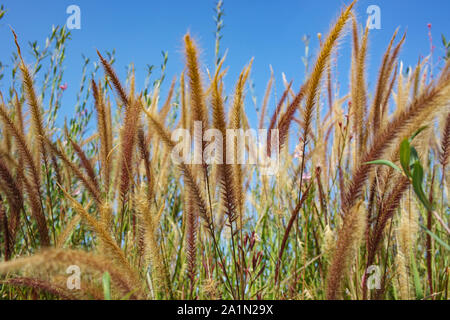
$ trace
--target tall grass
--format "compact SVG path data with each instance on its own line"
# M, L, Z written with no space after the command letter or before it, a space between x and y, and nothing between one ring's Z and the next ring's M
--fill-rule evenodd
M250 125L245 98L253 61L243 68L232 93L226 93L223 85L226 61L220 53L223 8L220 1L217 9L216 60L214 73L206 75L198 57L199 48L188 33L184 38L186 67L178 81L174 80L166 97L159 96L164 74L151 88L147 82L143 92L137 92L133 68L125 82L114 71L112 54L97 53L105 75L94 72L89 80L85 69L77 107L78 115L62 128L56 127L54 120L61 105L58 90L61 84L63 59L52 59L56 71L44 77L44 86L36 85L39 68L29 66L21 54L20 38L14 33L17 49L15 69L22 78L13 77L9 93L2 93L0 104L0 240L2 261L0 265L0 298L5 299L157 299L449 299L450 245L448 200L450 140L450 65L449 61L431 78L428 57L406 72L399 58L406 35L398 40L396 31L387 47L373 92L369 90L366 67L370 44L370 30L366 27L362 32L353 10L354 3L344 8L327 36L320 36L320 49L311 72L295 91L294 81L285 82L285 91L272 111L269 102L276 77L269 80L258 122L259 128L279 129L281 162L277 175L265 176L259 166L224 163L175 164L170 158L177 142L170 138L175 129L187 129L198 142L197 147L202 154L208 147L201 137L207 129L215 128L225 137L227 129L249 129ZM427 125L411 143L425 169L423 188L433 208L429 211L415 195L411 179L390 166L375 166L374 161L384 159L400 167L400 143ZM348 94L335 92L336 48L346 29L352 30L351 74ZM75 291L67 287L67 268L75 265L81 268L81 287ZM69 36L64 28L54 30L50 43L57 42L56 52L64 52L64 42ZM105 278L111 282L107 292L103 292ZM202 125L201 136L194 130L199 121ZM89 122L96 128L93 132L84 130ZM45 56L36 51L38 66ZM219 156L225 159L228 151L225 147ZM263 150L270 155L277 151L269 148ZM298 138L299 142L295 152L291 148ZM246 151L253 149L247 140ZM49 90L51 99L44 99Z

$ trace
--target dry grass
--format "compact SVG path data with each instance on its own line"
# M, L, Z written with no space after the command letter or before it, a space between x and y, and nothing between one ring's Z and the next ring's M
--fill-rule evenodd
M245 98L252 62L243 68L230 98L224 90L225 59L219 59L213 74L205 75L198 59L198 48L189 34L184 37L186 69L171 85L160 108L159 84L150 92L136 92L133 70L125 87L115 72L111 61L98 54L106 76L91 80L90 85L96 130L88 135L80 133L81 119L62 129L50 127L46 120L49 112L38 97L33 73L22 58L18 39L15 33L23 89L0 102L0 243L2 252L0 294L1 299L103 299L102 278L106 271L110 276L112 297L131 299L449 299L449 256L448 167L450 151L450 62L446 63L432 81L427 75L427 62L419 62L414 70L404 74L399 58L405 35L398 41L395 33L383 58L374 92L369 90L366 67L370 38L369 28L360 34L352 3L344 9L321 46L311 73L295 93L292 82L285 81L285 91L272 111L269 102L275 82L273 74L269 80L258 121L258 128L279 129L281 162L278 173L266 177L259 166L223 163L173 164L171 154L178 144L170 138L174 130L184 128L196 139L204 140L194 130L196 121L202 123L202 134L211 127L226 137L227 129L249 129ZM370 161L386 159L400 166L400 142L424 126L428 126L413 143L425 170L423 187L435 210L426 210L414 195L410 179L389 167L366 165ZM335 49L346 28L351 29L353 44L349 93L338 95L333 89ZM80 291L66 288L66 269L73 265L83 266ZM373 280L367 270L379 269L380 280L377 288L367 287ZM196 147L202 155L209 145L201 141ZM226 161L228 144L217 155ZM294 155L291 148L298 138L299 142ZM245 151L252 150L251 142L246 142ZM268 147L263 154L277 152ZM273 112L267 122L266 115Z

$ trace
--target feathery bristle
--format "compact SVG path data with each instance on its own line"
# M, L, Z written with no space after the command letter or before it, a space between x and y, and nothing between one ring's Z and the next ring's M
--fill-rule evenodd
M94 105L96 110L97 116L97 126L99 134L100 142L101 166L102 174L104 181L104 185L107 192L110 184L110 161L108 156L110 151L109 146L107 127L107 119L104 100L102 91L101 87L97 87L95 80L92 80L92 89L95 103Z
M352 260L354 253L363 237L366 225L365 215L361 203L358 203L347 216L339 233L331 264L328 273L326 297L330 300L336 300L340 295L340 288L342 280L344 277Z
M139 123L139 119L141 108L141 101L136 101L131 105L127 108L125 116L124 124L121 130L121 156L122 154L121 163L120 192L123 201L125 201L126 196L129 190L133 173L133 162L134 148L136 144L137 124Z
M40 159L41 154L44 161L47 161L46 157L45 144L45 133L43 121L42 111L35 92L33 78L28 68L25 64L21 54L20 46L19 46L16 33L12 30L14 37L15 43L17 47L18 52L21 63L20 64L20 69L22 73L23 80L23 84L30 109L32 118L33 129L38 141L39 159ZM40 170L40 165L36 166L37 170ZM41 161L37 161L38 165Z
M364 34L360 48L354 49L355 51L354 61L355 67L351 89L352 101L352 111L354 115L354 127L353 131L356 136L356 143L358 152L355 154L358 155L364 152L364 123L366 114L367 104L366 82L365 77L365 70L367 46L369 30L367 26ZM356 42L354 46L359 45Z
M72 265L77 265L81 267L85 267L85 272L93 271L102 274L106 272L110 274L112 281L122 293L122 295L126 295L132 293L131 298L137 298L142 297L141 292L138 291L135 283L131 280L107 258L82 251L78 251L67 249L47 249L33 256L21 258L4 263L0 263L0 274L5 274L11 272L15 272L25 268L32 270L34 269L36 273L40 271L49 270L60 268L65 272L68 267Z
M206 202L200 188L199 187L194 178L192 171L186 164L183 163L178 166L185 178L185 181L189 189L192 191L194 203L199 211L200 215L208 227L212 227L212 223L210 215L208 213ZM170 151L174 150L175 144L170 138L169 134L160 122L159 120L149 113L144 109L144 113L145 112L153 128L162 141L166 144Z
M98 182L96 173L92 165L91 161L90 161L85 153L79 145L68 136L67 137L67 138L71 144L79 158L82 166L86 172L87 175L94 187L98 190L100 190L99 184Z
M90 179L85 176L69 159L66 154L57 147L51 141L47 140L47 144L52 152L53 153L64 162L64 163L83 183L86 188L90 193L98 204L102 204L100 192L96 186L92 183Z
M273 70L271 67L271 75L265 91L264 97L261 109L260 117L259 122L259 127L261 130L264 126L265 117L268 103L272 89L272 87L274 80Z
M52 283L37 279L21 277L20 278L16 278L3 281L0 282L0 284L9 286L22 287L32 288L32 289L41 291L50 294L63 300L77 300L77 298L69 292L65 288Z
M449 112L446 118L445 124L442 136L441 147L441 151L439 159L441 164L444 169L443 168L444 173L446 168L449 161L450 155L450 114Z
M186 63L188 71L190 92L191 105L192 111L192 122L198 121L202 123L202 137L204 132L208 127L209 123L208 118L208 114L205 102L204 91L203 87L199 68L198 59L197 49L194 43L189 34L187 34L184 39L185 41L185 45ZM204 145L201 150L204 151ZM200 141L204 141L201 138Z
M97 53L105 70L105 71L110 78L116 91L124 106L127 107L129 104L129 100L128 96L120 82L117 76L117 75L109 62L105 60L98 50L97 49Z
M6 198L10 207L10 213L9 231L11 239L15 239L15 236L20 223L20 212L24 207L23 194L18 185L16 180L12 175L10 171L6 165L0 157L0 189L6 194Z
M220 177L220 184L222 188L222 195L224 199L224 204L226 208L226 213L229 218L230 225L237 219L236 213L237 205L235 195L235 190L232 171L233 169L232 165L228 164L227 144L223 144L222 149L218 151L220 152L219 156L222 160L222 164L218 164L218 166ZM219 88L221 79L220 78L220 72L223 59L218 67L212 85L212 98L213 120L213 126L222 133L222 137L226 137L226 122L221 89Z

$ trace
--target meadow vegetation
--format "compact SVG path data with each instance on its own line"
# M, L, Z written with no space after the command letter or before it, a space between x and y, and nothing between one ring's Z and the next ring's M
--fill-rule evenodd
M252 60L244 66L231 93L224 93L225 58L219 57L221 14L217 21L217 61L212 71L199 64L199 49L189 33L184 38L185 69L162 96L166 54L160 78L151 84L148 78L141 93L136 88L133 67L124 81L118 78L114 69L114 53L99 53L96 67L89 76L90 59L85 58L82 82L76 105L76 115L59 127L56 118L62 106L61 95L67 87L63 82L66 43L71 34L64 28L55 28L43 49L31 42L34 61L23 60L20 35L12 34L17 45L9 90L2 93L0 104L0 299L449 299L450 270L450 214L448 201L450 141L450 62L445 59L434 69L428 56L409 69L399 60L406 35L395 32L383 55L374 89L370 91L366 71L371 31L355 18L354 3L344 8L328 34L319 36L320 48L307 78L297 84L284 80L285 90L275 107L268 104L276 82L272 75L259 111L258 128L279 129L281 167L274 176L263 175L259 166L240 164L173 164L170 154L177 143L170 138L174 129L185 128L194 135L194 122L201 122L203 129L214 128L225 134L227 129L251 129L246 105ZM337 46L344 35L351 39L352 55L339 58L351 60L350 84L336 87ZM72 290L67 286L69 266L79 266L81 273L80 289Z

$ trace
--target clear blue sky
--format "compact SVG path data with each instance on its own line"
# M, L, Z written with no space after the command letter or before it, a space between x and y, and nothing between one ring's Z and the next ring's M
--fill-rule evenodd
M116 69L123 80L126 66L133 61L137 70L137 81L143 84L146 64L161 65L161 50L170 52L166 82L183 70L182 37L189 30L202 48L201 60L210 68L214 62L214 27L213 14L214 0L114 1L94 0L7 0L1 2L8 9L5 18L0 21L0 61L9 65L11 53L15 48L8 24L19 34L21 46L26 47L27 42L36 40L43 44L53 25L64 25L67 19L66 8L73 3L81 7L82 15L82 30L74 30L68 46L64 82L69 83L69 89L65 92L63 110L66 115L71 116L81 77L82 54L95 59L95 48L103 52L116 48ZM225 25L222 47L229 49L227 64L229 68L226 85L229 94L239 71L251 58L255 58L252 77L260 103L270 74L269 65L274 68L279 96L282 88L281 72L285 72L289 80L294 79L296 89L304 77L304 69L301 59L305 51L301 39L304 34L311 35L311 52L313 57L317 51L317 32L326 33L331 23L337 16L344 3L348 4L350 0L282 0L278 1L246 0L225 0ZM361 23L367 19L366 9L370 5L378 5L381 9L382 29L371 31L369 62L370 83L374 82L382 55L395 29L399 26L401 32L407 31L407 39L400 57L408 65L415 64L419 56L430 53L427 24L431 22L436 50L435 59L442 55L441 34L446 34L450 39L450 0L359 0L357 7L357 13ZM341 57L339 61L342 90L346 90L348 74L348 58L345 54L351 41L348 34L342 43ZM7 76L0 84L1 91L8 89ZM273 109L275 103L273 99L269 108Z

